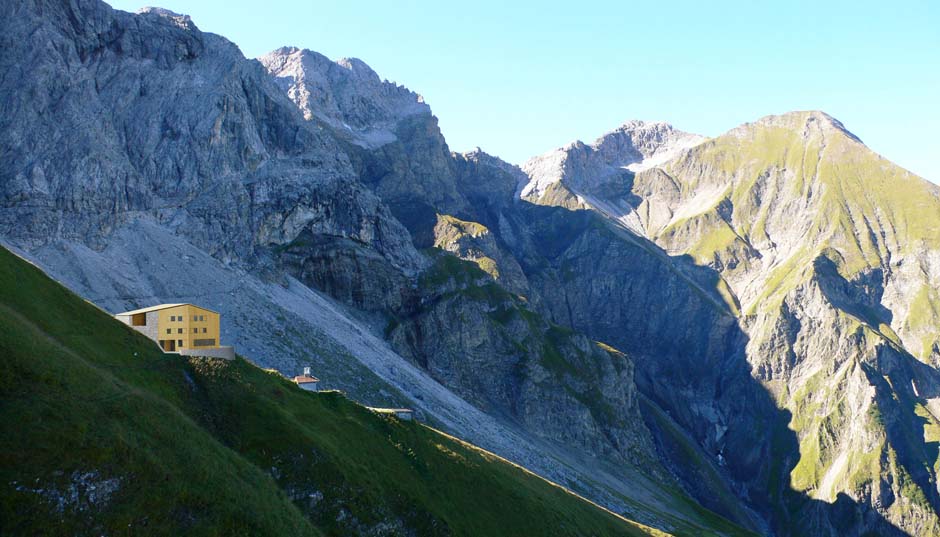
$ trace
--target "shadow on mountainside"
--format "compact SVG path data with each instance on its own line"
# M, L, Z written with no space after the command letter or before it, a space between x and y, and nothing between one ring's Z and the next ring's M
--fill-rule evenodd
M882 299L884 292L884 274L882 269L866 271L852 281L846 280L839 272L838 265L829 256L821 255L814 260L813 265L821 289L831 303L837 308L860 319L870 326L877 327L884 325L890 326L894 316L891 311L882 305Z
M713 269L693 264L688 256L668 256L656 245L614 225L593 212L521 203L514 226L527 232L525 240L504 241L517 256L532 285L539 290L554 322L570 327L624 351L637 363L636 383L645 397L644 416L666 461L701 504L750 528L761 527L720 493L730 485L737 497L770 521L771 530L778 535L905 535L872 508L841 493L833 503L817 500L790 487L790 475L800 458L799 439L790 427L791 413L778 407L768 390L753 376L745 352L749 339L714 287L720 278ZM712 483L708 475L723 475L725 483ZM694 439L694 447L682 440L686 433ZM698 465L689 459L701 457Z

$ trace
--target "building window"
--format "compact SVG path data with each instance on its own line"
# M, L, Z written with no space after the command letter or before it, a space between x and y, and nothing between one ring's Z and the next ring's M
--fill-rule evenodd
M178 340L177 343L178 346L181 347L183 346L183 340Z
M207 328L204 327L202 330L203 333L207 333Z
M171 334L171 329L169 328L167 328L166 331L167 334Z
M192 344L196 347L202 347L211 346L209 347L215 346L215 339L195 339Z
M198 329L197 328L193 328L193 333L198 333Z
M178 328L178 334L182 334L183 333L183 329L182 328Z

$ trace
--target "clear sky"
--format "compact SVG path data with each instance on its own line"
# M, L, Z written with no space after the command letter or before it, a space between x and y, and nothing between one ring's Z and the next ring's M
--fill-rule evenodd
M630 119L664 120L681 129L711 136L767 114L819 108L839 119L875 151L934 182L940 182L940 1L695 1L517 2L483 0L466 2L387 0L371 2L290 0L150 0L173 11L189 14L200 29L221 34L238 44L245 55L253 58L285 44L312 49L334 58L358 56L383 76L423 95L435 114L452 150L465 151L477 146L514 164L575 139L590 141ZM146 0L112 0L113 7L133 11L146 4Z

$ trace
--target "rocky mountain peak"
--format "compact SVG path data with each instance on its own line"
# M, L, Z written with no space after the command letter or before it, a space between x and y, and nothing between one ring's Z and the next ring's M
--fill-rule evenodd
M189 15L180 14L165 8L153 6L146 6L137 10L136 13L140 15L143 14L152 14L164 17L173 18L179 18L190 19Z
M620 127L602 136L593 145L593 149L604 155L609 164L624 167L632 171L647 169L670 159L682 150L693 146L705 140L705 137L675 129L671 124L664 122L647 122L639 120L632 120L625 123Z
M756 131L761 131L767 129L782 129L799 133L804 140L811 138L815 135L822 136L829 136L836 135L845 136L859 143L863 143L858 137L847 129L839 120L820 110L811 110L809 111L793 111L777 115L769 115L761 118L756 121L744 124L730 131L729 134L742 138L750 136Z
M455 153L455 157L459 157L467 161L485 167L498 170L506 174L511 180L516 193L514 199L518 197L518 191L525 186L528 181L527 175L516 165L505 161L500 158L487 153L479 147L475 148L467 152L460 154ZM501 188L495 188L496 192Z
M371 147L381 145L395 139L395 126L405 118L420 115L430 115L430 109L421 96L401 86L380 78L378 74L364 62L355 58L343 58L335 62L316 52L294 47L282 47L259 58L264 67L273 75L307 119L317 118L349 133L359 144Z
M540 197L550 185L560 182L564 177L570 188L577 183L591 183L580 185L590 190L598 181L605 182L607 178L625 170L636 172L656 166L670 160L681 152L704 141L705 137L675 129L669 123L632 120L598 138L594 143L589 145L579 140L531 159L523 165L523 170L530 176L530 182L521 191L522 197L531 199Z
M164 8L158 7L146 6L137 10L136 14L141 15L151 15L161 17L171 21L181 28L192 29L196 29L195 25L192 21L190 15L180 14Z
M357 82L380 83L381 81L378 74L373 69L360 59L356 58L344 58L335 61L336 64L349 70L351 75L355 77Z
M595 141L594 146L602 143L604 139L621 134L625 134L635 136L648 137L652 136L667 137L670 133L677 132L671 124L661 121L647 121L636 119L632 119L625 122L615 129L608 132L601 136Z

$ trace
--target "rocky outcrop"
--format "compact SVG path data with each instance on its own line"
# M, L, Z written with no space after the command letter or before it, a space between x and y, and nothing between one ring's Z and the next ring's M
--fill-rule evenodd
M399 352L428 370L433 377L485 411L508 416L543 438L561 440L566 445L585 449L590 453L624 459L662 479L656 464L645 428L636 426L640 423L632 360L614 349L594 342L565 328L546 322L536 313L527 308L524 299L504 291L492 277L474 264L441 252L421 280L421 304L412 311L403 311L388 328L388 337Z
M524 273L516 258L498 242L494 233L480 223L463 221L448 215L438 215L437 223L434 229L435 247L451 253L461 259L473 262L482 270L488 274L504 288L516 294L528 297L531 291Z
M430 109L424 102L422 97L404 87L383 80L364 62L355 58L344 58L335 62L316 52L292 47L282 47L259 58L262 64L275 78L279 86L300 109L307 120L318 118L346 131L354 140L366 146L373 146L394 141L394 128L400 121L412 116L431 116Z

